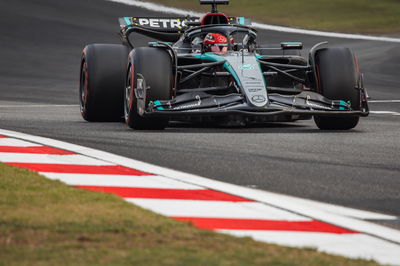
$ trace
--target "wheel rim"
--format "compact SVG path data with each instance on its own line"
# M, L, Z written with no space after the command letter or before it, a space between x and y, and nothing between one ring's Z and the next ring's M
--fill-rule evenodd
M128 71L128 73L129 73L127 78L125 90L124 109L125 120L127 121L128 119L129 113L132 107L132 96L131 92L132 88L132 79L131 66Z
M88 97L88 77L87 64L85 61L82 65L81 79L80 86L80 106L81 112L83 112L85 111Z

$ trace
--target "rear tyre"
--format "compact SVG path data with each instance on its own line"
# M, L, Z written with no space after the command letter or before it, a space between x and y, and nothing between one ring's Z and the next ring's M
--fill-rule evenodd
M91 44L84 48L81 61L80 81L79 94L81 115L86 120L91 122L108 121L121 121L123 117L123 95L125 84L125 76L129 50L126 46L111 44Z
M352 110L360 110L360 92L356 89L358 73L356 69L355 57L349 48L326 48L326 49L317 50L315 59L318 82L318 86L317 91L330 100L342 100L351 103ZM340 116L314 116L314 120L319 129L324 130L348 130L353 128L358 124L359 118L358 116L352 116L346 117Z
M163 130L168 124L168 119L159 117L145 117L143 115L150 101L161 100L170 100L172 97L173 76L172 67L172 60L170 55L165 49L161 49L146 47L141 47L132 51L129 57L128 70L126 77L126 83L124 97L124 114L126 123L130 128L138 130Z

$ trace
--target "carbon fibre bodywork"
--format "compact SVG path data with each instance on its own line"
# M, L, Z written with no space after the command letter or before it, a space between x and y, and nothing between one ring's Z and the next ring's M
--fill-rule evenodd
M135 93L138 97L138 105L146 107L141 116L162 116L174 120L217 120L223 117L229 120L240 120L244 122L291 121L302 119L309 119L313 116L333 116L338 117L365 116L369 114L366 91L363 86L363 75L357 70L354 87L359 96L359 103L353 104L347 99L329 99L322 94L316 65L315 52L327 43L317 44L311 49L307 58L300 56L302 44L285 42L273 47L260 45L256 42L257 31L248 25L249 19L227 17L225 22L223 13L212 13L219 23L204 24L204 19L190 17L170 18L142 18L128 17L120 18L121 37L124 44L135 49L130 37L130 33L140 33L162 41L148 43L155 49L165 49L170 54L173 67L173 75L172 100L146 99L151 87L135 86ZM235 41L229 42L227 54L218 54L205 51L201 41L208 32L220 33Z

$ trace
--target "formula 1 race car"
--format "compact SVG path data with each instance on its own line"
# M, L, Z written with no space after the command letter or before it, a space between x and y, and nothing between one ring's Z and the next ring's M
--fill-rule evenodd
M235 125L270 122L287 122L314 118L317 127L326 130L346 130L356 127L360 116L367 116L369 112L366 93L363 84L363 77L359 70L357 59L348 48L326 48L326 42L317 44L311 48L307 58L301 57L300 52L303 46L301 42L283 42L278 45L263 45L256 43L257 31L250 26L250 20L242 17L229 17L217 11L217 5L228 4L230 0L200 0L200 4L208 4L212 6L212 11L201 18L191 17L158 18L154 17L124 17L119 19L122 44L91 44L84 48L81 63L80 86L80 107L83 118L88 121L125 121L132 129L164 129L170 121L197 122L214 122ZM147 47L134 47L131 33L138 33L157 40L149 43Z

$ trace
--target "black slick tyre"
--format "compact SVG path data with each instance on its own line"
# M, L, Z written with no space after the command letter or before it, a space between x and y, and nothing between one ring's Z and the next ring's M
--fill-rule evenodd
M163 130L168 124L168 118L162 117L148 117L143 115L150 102L158 100L168 100L172 98L172 88L174 80L172 69L172 60L170 54L165 49L146 47L140 47L132 51L129 57L128 67L124 97L124 110L125 122L130 128L138 130Z
M81 114L84 119L91 122L110 121L121 121L123 117L123 95L125 84L125 76L129 50L126 46L114 44L91 44L84 48L81 60L80 83L79 91L80 107Z
M358 76L359 74L356 67L355 57L349 48L326 48L317 51L316 54L315 59L317 75L317 91L330 100L342 100L350 103L353 111L360 110L360 92L356 88ZM324 130L348 130L353 128L358 124L359 116L314 116L314 120L319 129Z

